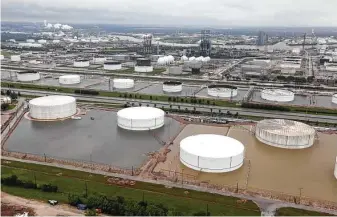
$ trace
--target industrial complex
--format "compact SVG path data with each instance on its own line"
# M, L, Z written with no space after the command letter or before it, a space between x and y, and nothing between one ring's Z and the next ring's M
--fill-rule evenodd
M218 191L333 210L337 210L337 43L330 37L303 36L293 37L269 37L267 33L259 31L256 36L235 36L203 30L192 33L173 33L169 35L153 32L139 34L131 33L112 33L63 27L57 28L46 25L34 34L27 34L25 39L15 38L16 34L2 43L1 67L2 153L3 157L26 159L32 161L65 165L128 176L146 180L176 183L206 189L210 192Z

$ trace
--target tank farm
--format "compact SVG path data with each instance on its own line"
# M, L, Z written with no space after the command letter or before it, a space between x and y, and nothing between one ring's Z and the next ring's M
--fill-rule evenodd
M163 180L178 183L182 185L193 185L223 192L231 192L276 199L289 202L301 200L301 204L337 209L337 145L337 132L322 132L301 122L278 119L272 119L255 122L224 124L213 124L201 122L201 117L186 117L173 114L166 114L162 109L151 107L107 108L96 105L86 105L76 102L76 98L63 96L49 96L30 99L28 108L20 108L17 120L2 141L2 155L43 162L63 164L81 168L85 168L135 176L142 179ZM75 119L79 117L85 118L92 111L104 111L106 115L116 114L115 123L111 123L119 133L147 134L161 143L160 147L153 151L146 153L146 159L137 167L126 169L115 165L92 161L84 161L60 158L12 151L7 143L21 121L42 122ZM217 89L225 89L223 97L230 97L236 95L236 89L230 86L208 86L208 95L217 95ZM155 132L164 128L172 121L178 123L177 132L167 138L163 139ZM127 88L133 86L133 80L114 80L115 88ZM163 89L174 92L179 91L181 83L168 82L163 84ZM78 77L68 76L59 80L65 83L72 82L78 82ZM130 183L125 179L116 179L111 182ZM147 60L143 60L139 65L147 65ZM274 95L265 90L266 95ZM288 96L281 101L290 100ZM299 199L299 188L302 194ZM137 141L132 141L137 145Z

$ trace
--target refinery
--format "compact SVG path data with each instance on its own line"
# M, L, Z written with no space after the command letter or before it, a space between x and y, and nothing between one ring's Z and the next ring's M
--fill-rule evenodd
M133 177L143 180L160 181L203 188L210 192L219 191L230 194L238 194L328 209L337 211L337 37L305 33L295 36L274 36L261 38L261 33L246 36L200 30L192 33L160 33L153 31L138 33L119 33L100 30L86 30L62 24L45 23L34 34L26 33L24 38L18 36L13 29L8 29L1 45L2 156L40 162L64 165ZM300 202L296 202L299 188L303 189L300 194ZM16 102L14 111L5 106L12 105Z

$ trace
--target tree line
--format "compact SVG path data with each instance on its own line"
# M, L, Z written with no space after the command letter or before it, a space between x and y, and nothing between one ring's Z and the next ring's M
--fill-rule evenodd
M130 200L125 198L121 196L112 197L108 197L103 195L93 195L86 197L81 197L78 195L72 194L68 194L68 203L73 206L77 206L80 204L85 204L86 208L90 210L90 215L96 215L95 210L100 209L103 213L116 216L182 216L186 214L175 209L171 209L167 207L161 203L156 203L145 201L143 193L143 199L139 201ZM199 211L191 214L197 216L209 216L212 214L207 210L205 211Z

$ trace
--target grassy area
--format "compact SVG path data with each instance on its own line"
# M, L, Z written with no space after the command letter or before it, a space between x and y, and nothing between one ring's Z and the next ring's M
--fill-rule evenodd
M15 53L7 51L2 50L0 53L2 55L5 57L9 57Z
M111 185L107 184L108 177L77 171L69 170L53 167L34 164L23 163L14 161L6 161L2 160L1 173L2 177L6 177L15 174L19 179L34 182L36 176L36 184L45 184L50 183L59 186L60 193L48 193L36 190L14 187L10 187L2 185L2 191L18 196L29 198L42 200L55 199L67 204L68 198L68 193L82 195L85 191L85 182L87 185L89 194L99 194L109 196L122 196L128 199L141 200L143 196L148 202L163 203L168 207L173 208L184 213L184 214L189 215L198 211L204 211L207 205L212 215L239 215L244 216L255 215L260 215L259 209L255 203L248 201L244 204L237 204L238 198L231 197L227 197L219 195L194 191L188 191L187 195L185 189L177 188L166 188L165 186L141 182L137 182L133 187L123 187L115 185Z
M276 212L276 216L334 216L326 213L324 213L318 212L305 210L301 209L293 208L289 207L285 207L283 208L279 208Z

